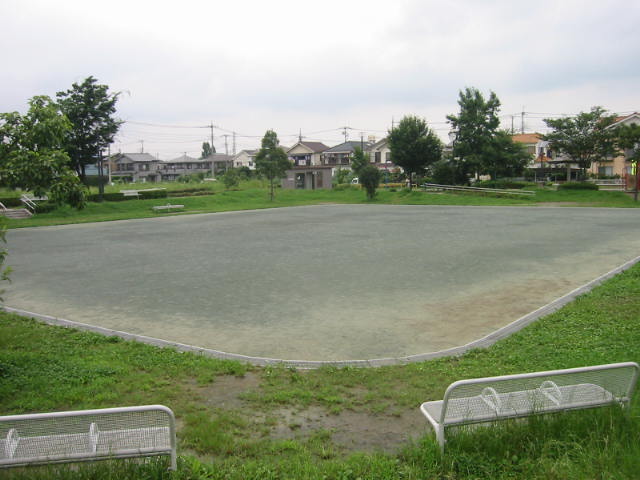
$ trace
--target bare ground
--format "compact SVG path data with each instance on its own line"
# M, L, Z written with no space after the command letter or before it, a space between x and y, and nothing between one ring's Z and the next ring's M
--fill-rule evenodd
M248 372L244 377L225 376L216 378L213 384L205 386L194 386L194 393L202 397L206 405L212 408L235 411L254 423L256 435L268 428L268 438L276 440L283 439L306 439L319 432L330 432L333 443L345 452L361 451L368 452L396 452L411 439L416 439L428 430L428 424L420 414L418 408L407 408L393 407L393 413L374 413L345 410L335 414L320 406L299 407L285 406L267 407L263 412L255 413L255 405L242 399L243 394L260 390L260 373Z

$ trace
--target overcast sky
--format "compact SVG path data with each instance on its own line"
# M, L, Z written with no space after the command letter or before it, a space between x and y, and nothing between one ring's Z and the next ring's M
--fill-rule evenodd
M374 135L379 138L406 113L422 116L446 140L446 114L458 113L458 91L469 85L480 89L486 96L493 89L502 102L503 127L520 129L524 110L525 131L541 131L544 116L583 112L598 104L617 114L640 110L640 2L631 0L584 1L422 0L321 0L239 0L123 1L66 0L62 1L0 0L0 42L3 48L0 75L0 111L25 111L27 99L40 93L52 96L91 75L121 94L117 114L125 122L113 148L125 152L146 151L166 160L184 154L199 156L202 142L210 138L210 128L202 128L213 123L216 150L225 153L224 135L236 131L236 149L256 148L266 129L275 129L284 145L294 145L300 130L306 140L321 141L331 146L344 140L341 127L348 126L349 140Z

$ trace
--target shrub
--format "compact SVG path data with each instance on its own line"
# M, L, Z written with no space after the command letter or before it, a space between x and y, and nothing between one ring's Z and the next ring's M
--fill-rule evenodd
M23 205L19 198L17 197L7 197L3 198L0 198L0 202L6 207L8 208L17 207L22 207Z
M59 206L52 202L44 202L42 203L38 203L36 209L36 213L39 214L48 213L55 210Z
M140 192L140 198L143 199L148 199L165 198L169 197L166 189L165 189L160 190L142 191Z
M237 170L233 168L229 168L225 173L222 178L224 185L227 190L239 186L240 178Z
M119 201L130 200L136 197L125 197L122 193L116 192L111 193L103 193L103 201ZM91 194L87 196L87 201L94 202L100 202L100 194Z
M600 188L596 184L588 182L566 182L558 186L558 190L597 190Z
M506 179L500 180L487 180L476 182L473 186L483 188L508 189L522 189L530 185L529 183L520 181L514 181Z
M101 183L106 186L109 182L108 176L104 176L100 177L96 175L92 175L90 176L86 176L83 182L86 186L92 186L97 187Z
M376 195L376 190L379 186L382 175L379 169L372 165L368 165L359 170L359 181L362 185L366 192L368 200L372 200Z

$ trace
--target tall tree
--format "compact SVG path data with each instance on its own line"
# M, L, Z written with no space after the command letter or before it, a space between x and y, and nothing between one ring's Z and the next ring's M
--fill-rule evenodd
M415 116L410 115L402 118L398 125L388 131L388 143L390 148L392 161L397 165L403 168L409 179L411 189L411 183L412 175L422 171L430 165L440 160L442 152L442 143L438 137L428 126L425 120Z
M292 163L289 161L285 151L279 145L279 141L276 133L272 130L268 130L265 134L261 142L261 147L256 156L256 169L259 174L267 178L270 184L270 198L272 202L274 198L274 181L285 176L285 172L292 167Z
M482 169L483 160L491 146L500 124L498 115L500 108L500 102L496 94L492 90L487 100L477 88L469 87L459 93L458 105L461 107L458 115L448 115L447 118L456 136L453 146L453 157L461 160L460 168L467 174Z
M590 112L581 112L573 117L566 117L555 119L544 119L545 124L552 129L551 133L544 135L544 139L549 141L552 149L565 155L571 163L577 163L582 172L582 177L586 179L586 170L591 166L592 162L600 160L615 152L615 133L614 129L607 128L615 122L615 116L606 114L606 110L599 106L591 107Z
M112 142L122 122L114 118L119 93L109 93L107 85L98 84L96 79L90 76L80 84L74 83L71 89L57 93L58 102L61 110L70 121L72 126L66 137L65 148L71 160L71 164L80 177L84 182L86 165L95 163L101 154Z
M38 196L44 196L48 191L52 199L58 203L67 203L80 208L84 205L84 189L78 178L69 167L69 158L63 147L66 135L71 128L69 120L59 111L58 106L47 96L35 96L29 102L29 111L24 115L14 112L0 114L0 179L3 184L13 188L20 188L31 191Z
M215 148L211 146L212 145L208 142L203 142L202 146L201 159L204 159L210 156L214 153L215 153Z
M507 177L511 177L521 175L531 159L531 155L527 152L526 148L523 144L513 141L511 134L509 132L500 130L496 133L486 147L481 159L481 173L489 174L494 181L498 176Z

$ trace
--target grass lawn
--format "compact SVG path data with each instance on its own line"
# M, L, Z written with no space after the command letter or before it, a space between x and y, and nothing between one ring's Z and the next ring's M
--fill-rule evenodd
M166 458L143 463L123 461L90 465L0 471L1 478L137 479L142 478L204 479L327 479L464 479L491 478L564 479L568 478L635 479L640 471L640 402L636 399L627 418L616 409L574 412L526 422L503 422L500 426L464 431L450 437L446 453L442 457L425 420L415 424L407 432L414 440L395 441L390 437L377 448L355 448L344 442L344 423L351 425L355 439L374 435L377 428L384 434L416 412L422 400L441 399L447 384L459 379L626 361L640 361L640 265L636 265L568 305L487 349L473 351L462 356L400 366L367 369L326 367L308 372L279 367L257 368L230 361L223 361L74 330L49 326L9 314L0 314L0 411L5 414L157 403L167 404L176 412L179 426L179 471L166 473ZM313 416L319 420L309 428L304 419Z
M410 192L403 189L397 191L381 188L372 203L366 200L364 192L357 187L349 187L330 190L278 190L274 202L269 201L267 189L258 181L244 182L238 190L226 191L218 184L213 185L205 184L199 187L208 190L210 195L174 197L149 200L131 200L115 202L89 202L86 208L80 211L67 207L62 207L52 212L40 214L28 219L8 220L8 228L14 228L62 224L94 222L184 214L203 213L333 203L345 204L364 203L410 205L536 206L552 205L557 206L638 207L630 196L621 192L568 190L560 191L538 189L533 197L515 198L489 195L423 192L416 190ZM184 212L159 213L152 210L153 206L165 205L169 203L185 205ZM185 188L184 184L161 184L171 191ZM115 191L124 187L109 187Z

